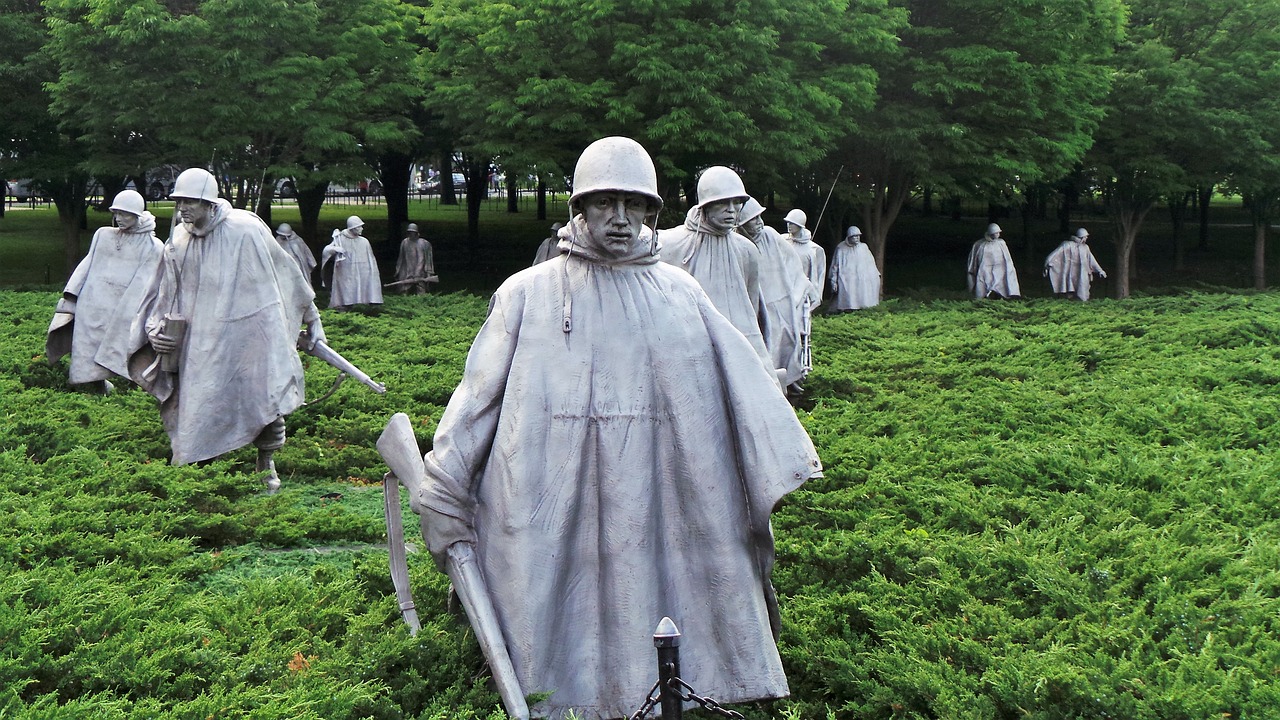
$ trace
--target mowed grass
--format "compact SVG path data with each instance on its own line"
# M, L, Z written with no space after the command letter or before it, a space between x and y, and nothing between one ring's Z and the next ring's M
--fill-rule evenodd
M1271 718L1280 710L1280 462L1277 458L1280 294L1186 292L1126 300L981 302L893 298L876 310L814 319L815 366L798 412L821 453L827 472L787 498L774 515L783 626L780 645L793 693L788 701L739 708L750 718ZM286 484L278 496L260 494L250 447L200 467L168 467L167 443L149 397L132 387L104 399L66 386L65 366L49 368L42 358L43 334L58 293L0 291L6 319L0 326L0 510L8 520L0 533L0 716L18 718L497 718L499 702L464 620L447 612L448 584L421 551L409 557L424 631L411 638L400 622L382 545L381 462L372 444L393 411L409 412L425 451L488 302L482 293L389 298L381 312L323 314L333 345L389 388L383 397L350 382L331 399L289 416L290 440L276 458ZM323 392L337 373L310 361L308 396Z

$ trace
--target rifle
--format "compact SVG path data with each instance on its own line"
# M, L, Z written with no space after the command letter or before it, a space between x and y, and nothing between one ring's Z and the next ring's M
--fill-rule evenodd
M438 275L428 275L426 276L421 276L384 284L383 287L387 288L418 283L434 283L439 282Z
M305 330L301 335L299 345L304 348L304 352L317 358L341 371L330 390L322 396L306 404L312 404L325 400L333 394L348 376L353 377L373 390L376 394L383 394L387 391L385 385L377 382L332 348L323 339L312 343L306 343L307 334Z
M489 666L508 716L514 720L529 720L529 711L508 653L491 599L471 543L457 541L447 549L445 569L462 604ZM422 516L417 500L426 471L409 418L405 413L395 413L375 444L391 471L384 478L384 498L387 517L391 572L399 604L413 634L418 628L416 609L411 597L400 515L400 484L409 491L413 510ZM420 522L425 540L428 520L423 515Z

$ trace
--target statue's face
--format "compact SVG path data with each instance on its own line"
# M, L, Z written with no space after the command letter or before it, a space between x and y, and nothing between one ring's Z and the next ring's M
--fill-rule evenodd
M116 226L123 231L128 232L135 228L139 220L139 216L132 213L120 210L113 210L113 216Z
M718 233L725 233L737 226L737 217L743 205L743 200L734 198L725 200L715 201L702 206L702 216L704 221Z
M764 222L761 215L756 216L743 222L740 228L748 237L753 238L757 237L764 228Z
M787 229L789 234L793 236L797 236L800 234L801 226L795 223L787 222Z
M851 235L846 238L850 244L856 244L861 242L862 237L859 233L854 235Z
M182 221L199 227L207 223L211 216L213 204L199 199L180 198L175 201L175 209L179 214Z
M583 199L582 210L589 234L596 245L617 258L628 253L638 238L652 201L646 196L634 193L611 191L592 193Z

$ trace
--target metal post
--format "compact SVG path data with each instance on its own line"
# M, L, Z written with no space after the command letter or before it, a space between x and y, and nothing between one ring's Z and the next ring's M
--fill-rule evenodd
M680 676L679 659L679 646L681 634L672 620L668 617L664 617L659 624L653 637L657 655L659 686L659 696L662 720L682 720L683 702L670 685L670 681Z

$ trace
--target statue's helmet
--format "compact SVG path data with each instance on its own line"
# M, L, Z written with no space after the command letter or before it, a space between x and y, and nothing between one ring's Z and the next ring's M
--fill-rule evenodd
M419 228L416 223L410 223L407 227L407 232L420 233Z
M989 237L993 236L1002 232L1002 231L999 225L995 223L990 223L986 230L986 235Z
M358 217L359 216L354 215L347 217L346 224L346 229L350 230L362 227L365 222Z
M851 226L846 229L845 238L856 237L862 237L862 231L856 226Z
M218 192L217 181L211 173L201 168L189 168L178 175L175 181L174 187L170 194L171 199L193 199L211 202L218 200Z
M120 211L129 213L139 216L146 211L145 201L142 195L134 190L124 190L116 195L109 208L112 211Z
M572 209L576 201L588 194L607 191L636 193L650 198L659 209L662 205L662 199L658 192L656 168L649 154L637 141L627 137L613 136L600 139L589 145L580 156L575 167L573 179L573 189L569 202Z
M807 222L807 214L802 210L797 208L789 211L784 218L785 222L797 225L803 228Z
M291 226L287 223L281 223L276 230L276 234L282 236L287 236L292 234L292 230Z
M748 196L739 215L739 224L743 224L759 216L767 209L758 202L754 197Z
M723 166L712 166L703 171L698 180L697 187L698 206L702 207L714 202L735 199L745 200L748 196L743 182L738 174L730 168Z
M1081 227L1076 230L1074 237L1081 240L1087 239L1089 237L1089 233L1085 228Z

